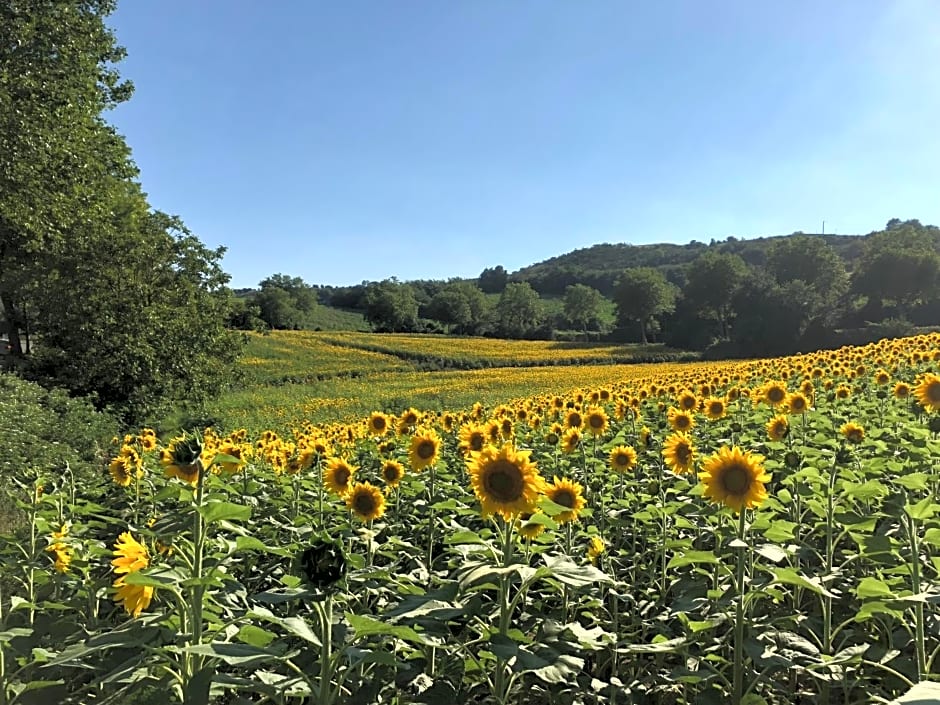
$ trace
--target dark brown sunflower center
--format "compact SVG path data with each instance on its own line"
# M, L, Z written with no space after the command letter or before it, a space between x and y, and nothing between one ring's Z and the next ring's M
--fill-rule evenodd
M470 437L469 442L469 446L471 450L476 451L481 450L484 444L484 437L482 433L474 432Z
M433 457L436 450L436 447L433 441L423 440L417 445L416 454L423 460L427 460Z
M599 415L592 415L589 419L589 423L592 428L597 429L603 428L604 424L604 418Z
M375 498L371 492L361 492L356 495L353 501L353 507L356 512L363 515L367 515L373 513L376 508L376 503Z
M691 460L692 452L690 446L682 442L675 447L675 456L679 464L686 465Z
M347 484L350 478L350 472L348 468L344 467L340 467L335 470L334 475L334 480L337 485L341 486Z
M386 427L386 422L384 418L380 417L375 417L372 424L374 429L378 431L384 430Z
M773 387L768 390L767 396L770 401L774 403L777 403L783 400L784 396L784 390L777 387Z
M798 397L793 399L791 405L793 409L799 411L803 410L806 406L806 401L802 398Z
M728 494L735 495L744 495L748 490L751 483L751 475L746 467L739 465L733 465L723 470L720 481L723 487Z
M691 410L695 405L695 399L691 397L684 397L680 402L680 407L684 410Z
M508 503L518 500L523 495L524 485L522 473L516 465L508 460L498 459L487 469L484 479L484 485L487 495L497 502Z
M720 415L724 409L723 405L719 402L713 402L710 406L710 412L714 415Z
M583 422L582 417L578 414L571 414L568 418L568 423L569 427L577 427L581 426Z
M940 403L940 382L931 382L927 387L926 391L926 395L929 400L933 403Z
M627 466L630 462L630 457L626 454L619 454L615 456L614 461L615 465L622 467Z
M387 481L393 481L399 478L399 471L397 467L393 465L388 465L384 467L383 473L384 477Z
M675 418L675 423L678 429L685 429L689 427L690 421L689 417L683 414L684 415L677 415Z
M553 496L553 500L555 503L570 509L575 507L575 497L572 491L568 489L562 489L555 492Z

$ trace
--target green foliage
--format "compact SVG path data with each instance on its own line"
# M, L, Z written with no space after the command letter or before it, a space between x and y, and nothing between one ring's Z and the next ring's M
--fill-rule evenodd
M564 302L564 314L566 319L573 327L583 330L600 327L602 308L605 299L599 291L591 287L581 284L575 284L567 287L565 291Z
M317 292L313 287L305 283L302 278L280 274L276 274L260 282L260 290L253 299L253 303L257 305L260 311L260 317L270 328L296 330L313 327L312 322L316 316L318 307Z
M500 332L505 337L519 338L523 337L538 326L541 316L541 308L538 293L526 282L510 282L504 289L496 306L496 315Z
M413 288L408 284L399 282L395 278L368 285L365 296L365 319L372 324L374 329L381 332L408 332L416 329L418 321L418 302Z
M618 308L618 318L622 325L631 321L639 324L642 343L647 343L647 327L651 318L673 310L675 306L676 290L657 269L646 267L627 269L622 275L614 294L614 300Z
M490 294L497 294L502 293L507 284L508 278L508 274L502 265L497 265L496 267L490 268L485 268L481 273L478 279L479 288L484 292Z
M482 290L470 282L458 280L454 280L444 285L432 298L427 308L427 312L430 317L443 323L453 326L453 332L468 335L478 335L484 331L489 321L489 308L486 297Z
M687 282L682 295L689 303L692 309L703 315L716 318L722 337L728 337L728 325L733 314L732 299L742 285L747 275L747 265L738 255L711 251L707 251L692 263L687 274Z
M795 282L804 282L810 293L804 302L806 319L811 319L833 310L840 298L848 290L848 279L844 262L828 244L820 238L803 235L793 235L774 242L767 254L766 269L778 284L785 287Z

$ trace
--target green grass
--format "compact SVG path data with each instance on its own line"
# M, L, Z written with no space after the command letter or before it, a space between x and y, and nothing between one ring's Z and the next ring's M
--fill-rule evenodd
M311 316L310 329L326 331L360 331L367 332L371 330L371 326L366 321L362 313L328 306L319 305Z

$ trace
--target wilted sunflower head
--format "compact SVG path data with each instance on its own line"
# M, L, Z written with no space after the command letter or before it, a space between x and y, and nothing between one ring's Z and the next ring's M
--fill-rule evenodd
M328 590L345 575L347 567L345 556L340 542L317 539L299 555L299 566L307 581L313 586L321 590Z

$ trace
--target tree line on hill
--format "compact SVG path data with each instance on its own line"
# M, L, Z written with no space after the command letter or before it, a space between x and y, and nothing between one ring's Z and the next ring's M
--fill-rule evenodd
M863 236L794 235L746 241L730 238L722 242L640 246L606 244L580 250L509 274L501 265L485 269L477 279L366 282L350 287L312 286L298 277L275 275L262 282L258 292L243 292L233 325L248 328L304 328L319 304L361 311L376 331L445 333L523 338L607 339L628 342L660 341L675 347L733 356L780 354L907 331L914 326L940 325L940 228L911 220L891 219L883 230Z

